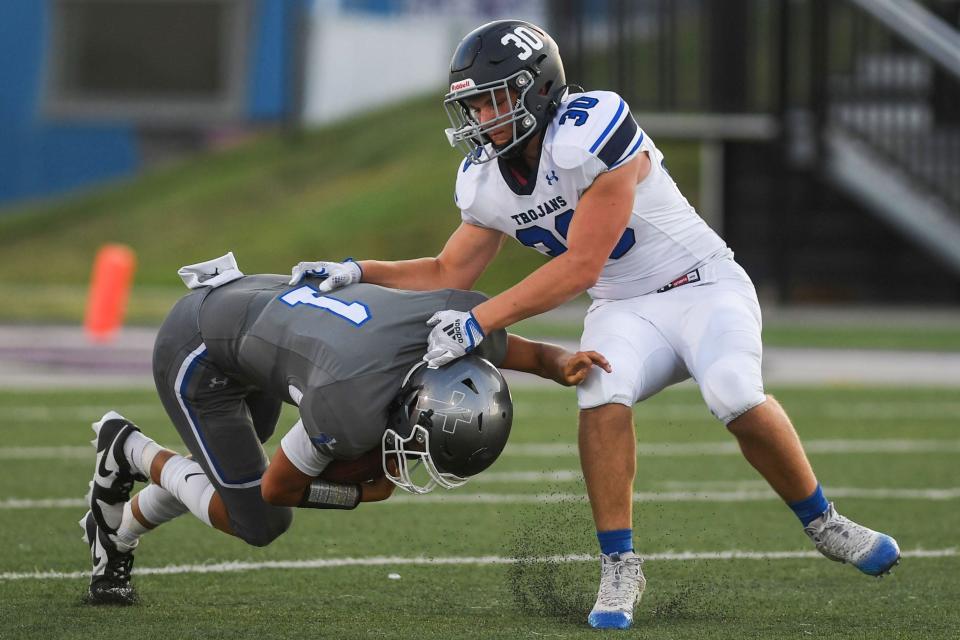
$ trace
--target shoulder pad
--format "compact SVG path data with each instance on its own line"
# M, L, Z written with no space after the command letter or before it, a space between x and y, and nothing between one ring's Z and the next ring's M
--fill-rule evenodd
M639 130L627 104L617 93L606 91L592 91L568 96L560 105L557 115L552 124L553 132L552 140L554 161L563 169L573 169L585 163L590 156L598 158L608 167L618 163L636 141Z
M470 159L464 159L458 166L454 197L456 205L462 210L467 209L473 205L478 187L478 183L485 168L485 165L475 165L468 160Z

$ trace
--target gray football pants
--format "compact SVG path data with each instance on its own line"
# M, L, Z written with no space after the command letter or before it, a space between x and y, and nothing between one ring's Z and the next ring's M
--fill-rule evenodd
M158 333L153 354L153 368L156 387L164 407L195 461L199 463L226 506L232 527L237 536L253 546L265 546L288 529L293 519L293 508L270 505L261 496L261 479L269 461L262 445L274 432L283 402L228 377L210 359L198 327L199 308L206 292L200 291L183 297L170 312Z

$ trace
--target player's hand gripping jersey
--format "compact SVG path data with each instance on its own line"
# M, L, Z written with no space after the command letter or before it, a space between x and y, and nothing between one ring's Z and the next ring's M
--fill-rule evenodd
M613 92L595 91L566 96L545 132L539 166L525 185L502 160L477 165L465 160L458 169L455 198L464 222L501 231L548 256L554 257L567 250L567 233L580 197L601 173L619 168L642 152L648 153L652 165L649 175L637 185L632 215L625 231L610 256L597 283L587 292L595 299L622 299L650 293L717 257L731 254L723 240L706 225L677 187L664 166L662 153L637 125L625 101Z

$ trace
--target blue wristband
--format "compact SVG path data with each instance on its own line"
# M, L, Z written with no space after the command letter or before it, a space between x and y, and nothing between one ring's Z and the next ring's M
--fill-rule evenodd
M464 325L464 329L470 341L470 345L466 350L467 353L471 352L485 337L485 334L471 310L469 314L469 318ZM476 334L479 339L473 339Z

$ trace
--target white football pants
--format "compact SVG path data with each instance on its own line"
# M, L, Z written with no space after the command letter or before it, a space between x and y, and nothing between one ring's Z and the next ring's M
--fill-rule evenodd
M692 377L697 384L711 413L726 424L765 400L761 371L761 314L754 287L744 270L731 258L723 258L699 268L700 280L665 291L621 300L595 300L585 318L580 349L598 351L608 359L613 369L609 374L596 367L578 389L578 400L581 410L615 402L630 406L655 394L670 385Z

